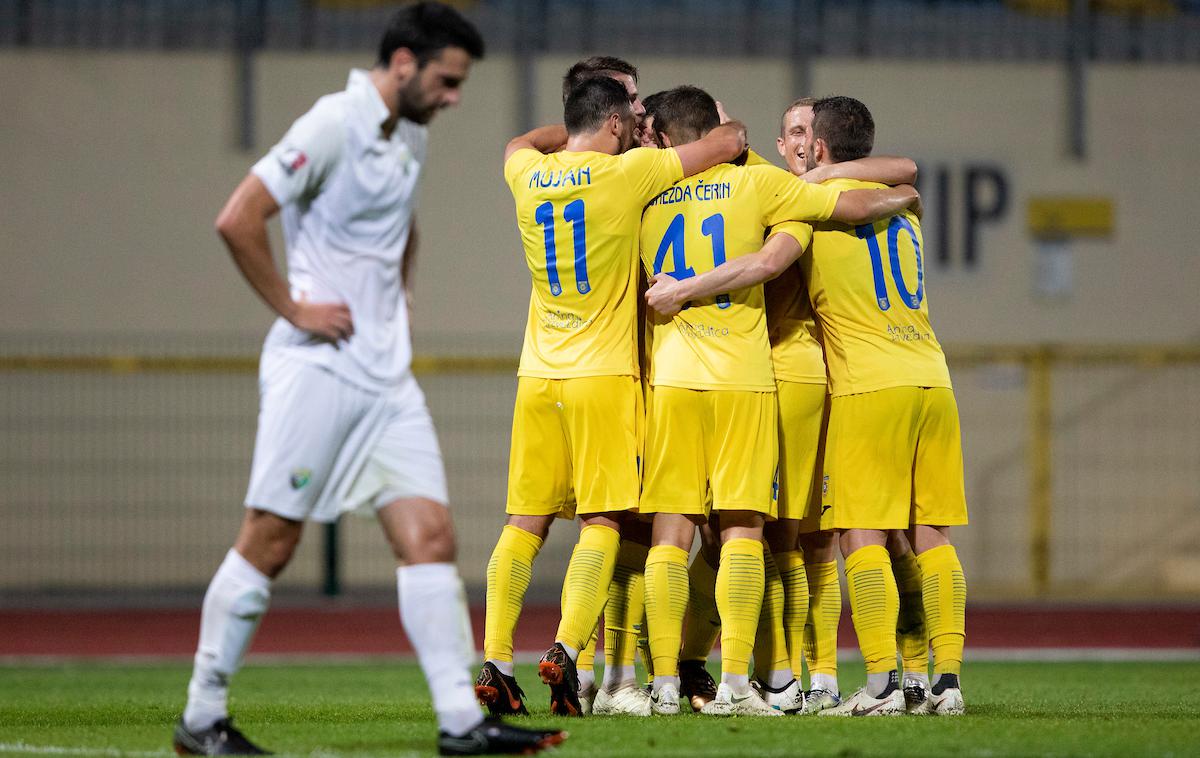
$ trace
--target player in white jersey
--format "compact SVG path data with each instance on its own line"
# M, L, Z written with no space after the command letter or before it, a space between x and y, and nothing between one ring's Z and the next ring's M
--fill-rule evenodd
M415 649L430 688L439 728L438 744L441 754L534 752L562 740L561 731L518 729L482 717L467 670L474 651L462 583L455 566L455 542L440 451L428 409L410 370L407 277L415 251L414 210L416 188L426 156L426 125L440 109L456 104L473 60L483 56L483 41L474 26L449 6L427 1L399 10L388 24L374 69L352 71L346 90L321 98L254 167L228 200L216 224L243 276L279 317L266 339L261 360L259 425L242 529L208 588L203 605L199 642L185 710L173 736L177 753L203 755L264 753L231 724L227 708L228 686L268 605L272 580L286 567L300 538L304 521L333 522L345 510L373 508L397 558L405 563L397 571L401 621ZM275 270L267 234L267 220L282 208L288 262L287 282Z

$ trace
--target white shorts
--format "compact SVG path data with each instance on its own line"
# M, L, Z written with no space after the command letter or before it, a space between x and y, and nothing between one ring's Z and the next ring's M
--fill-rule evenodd
M263 354L260 369L260 410L251 477L244 505L298 521L334 522L343 513L359 509L378 509L400 498L423 497L445 504L448 500L444 467L434 427L422 392L411 372L396 386L382 393L373 392L346 381L325 368L270 351Z

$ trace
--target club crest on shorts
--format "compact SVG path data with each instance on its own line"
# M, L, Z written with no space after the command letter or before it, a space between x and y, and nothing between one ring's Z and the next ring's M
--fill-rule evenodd
M298 468L291 473L290 478L290 483L293 489L298 490L302 488L308 484L311 478L312 473L311 469L305 468Z

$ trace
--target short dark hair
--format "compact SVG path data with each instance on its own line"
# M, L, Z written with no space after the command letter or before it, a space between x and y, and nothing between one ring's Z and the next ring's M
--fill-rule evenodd
M812 129L814 139L823 139L829 147L831 157L834 162L839 162L859 159L870 155L873 149L874 133L874 123L870 111L861 101L846 96L834 96L818 99L813 105L813 118Z
M442 3L426 1L403 7L391 17L380 44L378 64L387 67L395 51L400 48L408 48L416 56L419 66L423 66L447 47L460 47L474 59L483 59L485 48L483 39L475 26L455 9Z
M786 119L789 113L801 107L812 107L818 99L810 97L802 97L793 101L785 110L781 115L780 120L780 135L784 137L784 130L786 126Z
M624 60L613 56L594 56L580 61L571 66L563 78L562 87L562 93L564 104L572 91L584 80L598 76L608 76L614 73L630 75L636 84L638 80L638 71L636 67Z
M604 122L612 113L627 114L632 117L626 90L621 84L607 77L597 77L584 80L570 92L564 106L564 122L569 135L592 132L600 128Z
M676 146L696 141L720 124L720 118L714 98L702 89L688 85L682 85L654 95L652 99L653 108L645 100L648 116L653 116L653 130L666 134Z

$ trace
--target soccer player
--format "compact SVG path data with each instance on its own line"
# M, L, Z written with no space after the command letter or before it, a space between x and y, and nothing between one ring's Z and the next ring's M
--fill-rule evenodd
M638 256L636 239L643 206L679 179L731 159L745 150L744 128L735 124L713 132L709 138L676 150L633 149L636 123L625 86L606 76L585 79L569 93L564 108L565 127L544 127L511 141L505 151L504 174L515 201L519 229L532 282L529 315L519 373L510 458L506 523L489 564L485 663L478 682L482 687L498 681L510 692L518 692L512 670L512 634L536 555L555 517L581 516L581 532L564 580L562 618L553 645L540 661L539 674L551 689L551 711L561 715L582 715L574 660L592 635L606 601L618 553L622 523L638 503L641 402L636 333ZM521 703L512 700L503 706L516 709Z
M960 715L964 709L959 683L964 638L965 578L948 533L951 526L967 524L959 420L944 355L930 327L924 286L919 215L908 211L876 223L853 226L826 223L815 228L810 255L803 260L811 298L823 329L832 395L823 484L822 527L837 529L844 556L853 617L869 675L866 686L838 706L821 713L841 716L896 715L906 712L896 668L899 593L886 543L888 530L906 528L919 565L929 642L933 648L935 680L928 696L928 711L943 715ZM652 307L670 310L694 298L764 280L781 272L804 251L805 241L776 236L757 254L746 256L699 278L653 286L646 296ZM809 169L865 156L873 146L874 124L867 107L853 98L833 97L814 102L812 127L804 139L804 159ZM868 183L835 179L832 187L866 187Z
M781 620L793 670L798 676L803 658L807 656L811 682L805 698L805 712L816 712L841 703L837 677L837 630L842 605L836 562L836 534L819 526L824 439L828 418L828 401L822 339L799 267L790 265L782 274L764 285L780 416L780 455L778 487L779 519L765 528L769 548L779 568L784 615ZM808 168L804 155L804 140L811 127L813 98L800 98L784 111L776 147L791 173L817 183L836 178L872 180L891 185L914 183L918 169L911 159L896 157L866 157ZM903 531L890 531L887 539L901 596L898 640L905 666L904 688L909 710L920 712L927 688L927 652L919 570ZM772 657L769 644L777 631L763 619L755 654L756 668ZM777 681L768 683L756 670L769 704L780 698L771 691L785 682L786 673L776 668L767 674ZM811 236L811 230L801 230L792 237Z
M716 600L722 624L722 681L713 700L702 711L714 715L780 715L750 689L747 670L763 595L763 522L773 516L771 495L776 449L775 387L764 320L761 286L755 285L693 302L689 310L655 324L651 360L652 401L648 417L643 513L654 513L653 542L646 564L646 602L654 669L653 710L662 714L678 713L680 633L689 587L687 560L696 526L708 518L707 494L711 489L711 508L718 512L722 546L716 580ZM908 188L839 193L799 180L770 165L741 166L721 165L672 186L652 201L642 217L641 259L652 276L682 280L759 248L766 229L782 221L835 218L855 224L890 214L916 200L915 190ZM656 104L653 124L661 143L667 146L687 145L720 127L715 100L697 87L680 87L665 93Z
M265 341L260 370L261 404L253 466L241 531L207 589L187 705L173 737L180 754L263 754L232 724L227 709L227 690L269 601L272 580L286 567L300 538L304 521L334 522L342 512L361 506L372 507L401 566L397 571L401 621L415 649L430 688L439 728L438 747L444 755L535 751L562 740L562 732L514 728L483 717L473 693L467 668L473 649L462 584L454 564L455 545L442 461L429 411L412 373L406 288L415 250L413 211L416 188L426 156L426 125L439 110L457 104L473 60L483 56L483 43L476 29L453 9L439 3L419 3L394 14L381 40L377 64L370 70L352 70L346 90L320 99L254 167L229 198L216 225L243 276L279 317ZM283 207L289 280L276 271L268 241L267 221Z

